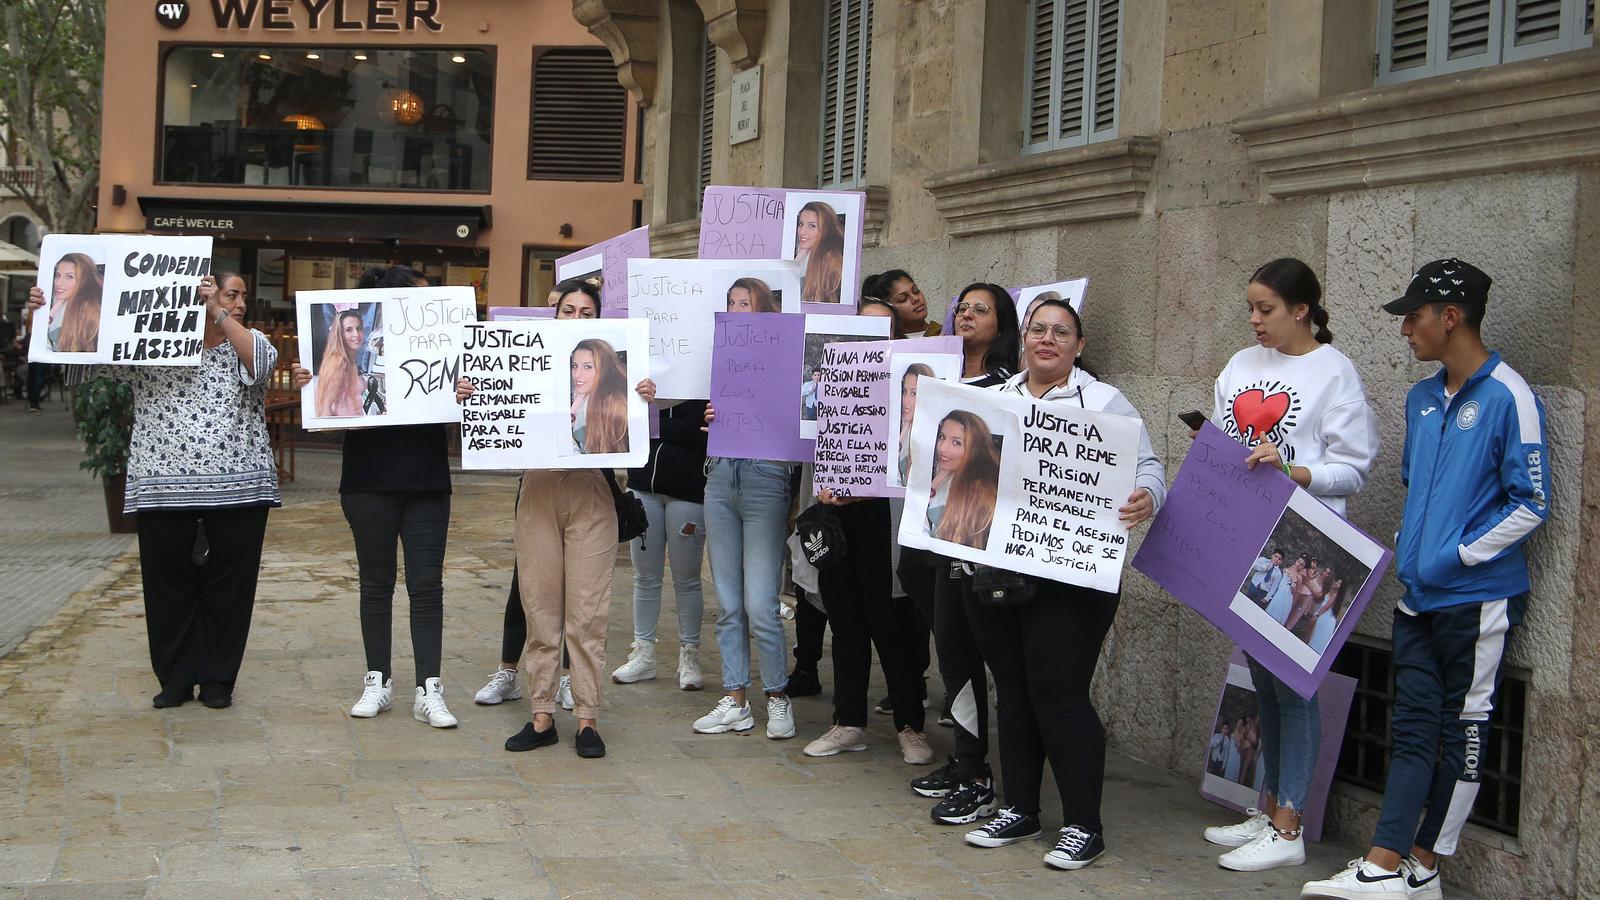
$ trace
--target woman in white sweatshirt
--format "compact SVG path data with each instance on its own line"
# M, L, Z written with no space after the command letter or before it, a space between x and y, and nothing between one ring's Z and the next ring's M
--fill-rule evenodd
M1237 352L1216 380L1213 422L1252 449L1247 464L1275 466L1335 511L1344 512L1346 498L1361 490L1378 450L1376 422L1354 364L1333 345L1317 275L1301 260L1285 258L1266 263L1251 276L1245 296L1256 345ZM1305 862L1300 820L1320 741L1320 715L1315 698L1306 701L1253 659L1249 661L1258 701L1265 780L1263 810L1251 810L1249 819L1234 826L1206 828L1207 841L1236 848L1218 858L1222 867L1242 871L1258 871Z

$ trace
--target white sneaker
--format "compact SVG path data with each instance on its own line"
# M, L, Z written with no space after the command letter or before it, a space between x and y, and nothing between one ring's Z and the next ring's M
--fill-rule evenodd
M1299 836L1291 840L1285 838L1274 828L1268 828L1249 843L1221 855L1217 863L1223 868L1235 871L1248 872L1263 871L1279 867L1302 865L1305 861L1304 842Z
M774 740L792 739L796 733L796 727L792 716L791 701L787 696L768 696L767 701L768 722L766 733L768 738Z
M855 752L867 750L867 745L864 739L864 730L856 727L842 726L835 724L821 736L808 744L803 751L805 755L812 757L824 757L836 755L842 752Z
M563 709L570 711L574 709L574 703L571 686L571 675L562 675L558 681L557 700Z
M1248 818L1244 822L1228 826L1216 826L1205 828L1204 839L1213 844L1230 847L1241 847L1247 845L1263 832L1272 828L1270 818L1259 809L1250 808L1245 811Z
M1302 889L1300 897L1333 898L1340 900L1410 900L1411 895L1408 889L1405 875L1400 872L1389 872L1362 858L1357 858L1350 861L1345 869L1327 880L1307 882Z
M742 732L750 731L756 725L749 703L740 704L730 695L725 695L711 711L694 722L692 727L695 732L705 734L717 734L731 731Z
M702 689L704 681L698 658L698 645L683 644L680 648L678 668L678 679L680 690L687 691L697 691Z
M1413 856L1407 856L1402 864L1401 873L1405 875L1409 897L1413 900L1442 900L1443 896L1441 880L1437 869L1429 870Z
M515 669L505 669L501 668L496 670L484 687L475 694L474 701L480 705L496 705L507 700L517 700L524 695Z
M927 765L933 762L934 754L925 734L917 731L908 725L899 732L898 739L904 761L910 765Z
M459 722L449 711L442 696L442 683L438 677L432 677L425 680L425 685L417 687L414 705L414 718L436 728L455 728Z
M611 674L615 683L626 684L655 679L657 675L656 656L656 641L637 639L633 643L629 658Z
M392 707L392 680L384 681L380 671L369 671L364 678L364 688L361 698L350 710L351 717L371 718Z

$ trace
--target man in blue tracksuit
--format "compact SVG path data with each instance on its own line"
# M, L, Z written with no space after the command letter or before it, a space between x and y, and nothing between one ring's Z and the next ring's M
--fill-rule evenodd
M1405 317L1401 329L1417 360L1441 362L1441 371L1413 386L1406 402L1407 431L1400 471L1407 495L1396 558L1396 572L1406 591L1394 617L1392 638L1396 693L1392 722L1393 747L1382 811L1373 844L1364 859L1329 880L1307 883L1301 896L1398 900L1440 897L1439 856L1452 855L1478 792L1481 758L1488 748L1488 722L1508 640L1523 615L1530 583L1522 542L1548 517L1549 482L1544 407L1521 376L1482 343L1480 329L1491 283L1489 276L1467 263L1450 258L1428 263L1415 274L1404 296L1385 305L1385 311Z

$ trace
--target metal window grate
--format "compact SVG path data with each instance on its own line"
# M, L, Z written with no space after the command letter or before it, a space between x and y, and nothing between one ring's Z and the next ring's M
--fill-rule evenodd
M1336 779L1380 793L1384 792L1392 746L1391 716L1395 698L1391 650L1351 641L1342 649L1331 670L1358 680L1335 774ZM1495 698L1490 723L1490 739L1480 762L1481 784L1469 822L1516 837L1519 828L1528 681L1522 673L1506 672Z
M619 84L609 50L602 48L551 48L536 52L533 74L529 180L582 181L623 181L627 123L627 93Z

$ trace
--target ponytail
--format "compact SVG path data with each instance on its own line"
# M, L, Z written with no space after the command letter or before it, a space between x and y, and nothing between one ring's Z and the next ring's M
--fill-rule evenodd
M1325 307L1318 303L1310 307L1310 314L1315 330L1315 338L1319 343L1328 344L1333 342L1333 334L1329 328L1329 315Z
M1332 343L1333 335L1329 327L1329 315L1322 303L1322 288L1313 270L1303 261L1293 258L1278 258L1263 265L1250 276L1249 282L1260 284L1276 293L1288 305L1306 305L1314 330L1315 339L1320 343Z

